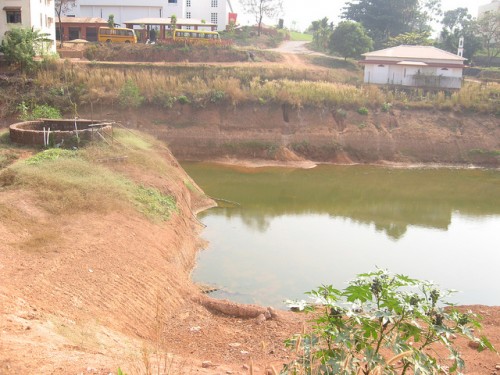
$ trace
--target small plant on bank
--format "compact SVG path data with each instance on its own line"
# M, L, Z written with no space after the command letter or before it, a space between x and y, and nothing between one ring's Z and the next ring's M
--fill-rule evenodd
M284 367L283 374L341 374L346 375L359 374L370 375L393 374L421 374L456 373L464 368L464 362L451 340L455 336L462 336L477 343L479 351L486 349L496 351L486 337L476 338L473 328L480 328L477 315L471 312L462 313L450 307L445 298L454 291L441 291L434 284L381 270L359 275L342 291L335 289L331 286L324 286L307 293L317 300L313 306L304 301L290 302L292 308L318 313L318 305L323 306L313 321L314 325L312 333L299 335L287 341L287 345L296 348L300 354L298 359ZM429 349L437 345L444 346L449 352L449 363L442 364Z
M382 104L382 111L385 112L389 112L392 108L392 103L391 103L386 102Z
M169 195L165 195L156 189L143 186L138 186L135 190L134 198L139 205L142 212L147 216L153 219L158 218L163 221L169 220L171 214L177 210L175 198Z
M141 95L138 87L132 79L128 79L123 86L119 94L119 102L122 107L127 108L138 108L144 102L144 97Z
M23 121L27 121L39 119L58 119L62 118L60 110L51 106L43 104L42 105L34 104L32 107L28 106L23 100L17 107L19 114L18 118Z
M182 95L178 97L177 96L177 101L181 104L187 104L191 103L191 102L187 96Z
M368 115L369 111L366 107L361 107L356 111L361 115L366 115L364 116Z

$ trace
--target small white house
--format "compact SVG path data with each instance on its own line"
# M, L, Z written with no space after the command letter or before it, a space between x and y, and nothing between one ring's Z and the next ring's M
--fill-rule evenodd
M53 0L0 0L0 9L1 13L0 24L0 41L2 40L6 32L16 27L34 28L42 33L48 34L48 39L51 40L45 48L48 52L56 52L55 33L55 9Z
M431 46L416 46L402 45L399 46L371 52L363 54L364 58L360 63L364 65L364 82L373 84L396 85L410 87L454 89L461 89L463 71L465 58L453 54Z
M179 19L196 19L217 25L217 30L224 30L228 23L229 11L232 10L230 0L144 0L140 1L134 0L75 0L73 7L69 7L65 14L66 16L85 17L97 17L108 19L109 15L114 15L114 21L118 24L124 25L126 21L142 18L170 18L173 14Z

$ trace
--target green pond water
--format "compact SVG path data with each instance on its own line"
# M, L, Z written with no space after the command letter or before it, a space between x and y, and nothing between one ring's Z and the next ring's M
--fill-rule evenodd
M340 289L357 274L380 268L422 279L432 280L443 288L460 290L451 300L461 304L500 305L500 171L475 169L400 169L366 166L342 166L322 165L309 170L277 168L242 168L203 163L182 163L187 172L208 195L236 203L220 202L221 207L210 209L200 214L199 218L206 226L201 236L210 242L208 248L200 252L193 276L194 281L218 286L222 289L211 296L247 303L254 303L283 308L285 299L307 299L303 293L323 284L332 284Z

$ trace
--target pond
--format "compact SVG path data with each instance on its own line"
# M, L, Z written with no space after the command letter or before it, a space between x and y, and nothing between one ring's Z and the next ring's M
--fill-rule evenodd
M382 268L421 279L432 280L443 288L460 290L451 300L461 304L500 305L500 171L475 169L403 169L368 166L344 166L322 165L312 169L260 168L231 167L204 163L183 163L183 167L208 195L221 199L220 206L201 213L198 218L207 226L201 235L210 242L208 248L200 252L193 276L194 281L221 287L212 297L284 308L285 299L306 299L305 292L324 284L331 284L340 289L357 274Z

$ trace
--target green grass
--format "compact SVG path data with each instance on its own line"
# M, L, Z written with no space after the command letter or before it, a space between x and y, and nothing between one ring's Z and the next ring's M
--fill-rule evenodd
M133 149L146 151L151 150L153 146L151 142L149 141L147 136L139 136L128 130L123 129L119 129L114 131L114 138L127 147Z
M122 156L124 152L131 156L126 161L128 168L139 168L144 174L168 171L167 160L155 151L148 137L136 136L129 132L124 130L115 132L121 143L126 143L129 147L124 150L122 146L94 145L75 151L59 149L50 149L40 152L25 160L16 162L7 169L9 174L4 176L4 186L25 188L37 193L39 205L54 214L86 211L106 213L115 210L135 209L154 222L167 220L176 209L175 198L156 189L134 181L125 174L111 168L120 168L113 163L103 165L100 160Z
M134 198L137 203L139 210L149 218L156 221L157 219L165 221L169 219L172 213L177 210L175 199L171 196L165 195L156 189L142 186L135 187Z
M293 41L305 41L312 42L313 38L313 36L312 34L308 34L292 31L289 32L290 36L290 40Z

